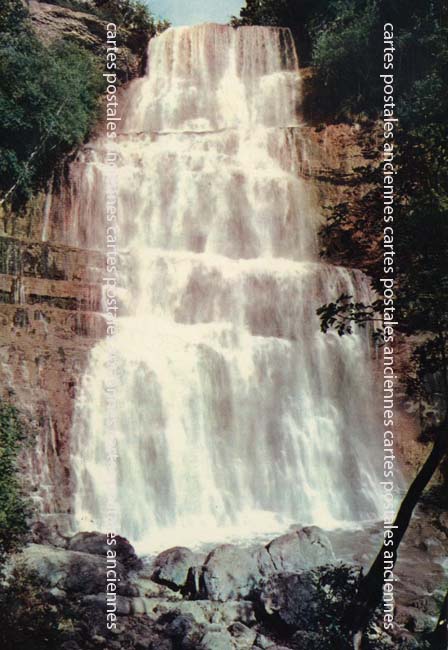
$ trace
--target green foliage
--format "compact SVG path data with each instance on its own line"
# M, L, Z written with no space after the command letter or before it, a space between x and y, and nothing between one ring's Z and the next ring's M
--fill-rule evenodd
M291 29L296 41L299 57L303 65L309 64L311 56L311 31L316 18L322 16L332 3L327 0L246 0L245 6L241 9L240 16L232 18L231 23L234 27L245 25L259 25L281 27L287 27Z
M376 115L382 105L382 89L380 75L382 67L383 26L385 22L393 22L395 30L396 89L399 95L409 93L415 83L423 78L429 68L435 64L446 37L442 24L446 8L445 0L431 0L424 2L416 0L304 0L247 0L238 17L232 20L233 25L257 24L289 27L295 37L302 65L312 64L315 70L314 88L315 100L314 112L346 119L360 113Z
M353 612L353 606L362 576L361 567L340 563L338 564L318 567L310 572L315 589L314 607L310 607L307 630L318 634L318 650L353 650L353 637L351 627ZM372 625L368 628L363 648L367 650L387 650L390 646L390 638L380 631L380 625ZM297 648L312 647L299 634Z
M4 560L5 555L16 550L22 542L28 530L27 519L29 512L29 507L23 496L21 486L18 475L17 458L25 437L17 412L13 407L0 401L0 563Z
M3 650L55 650L61 648L64 640L64 631L73 627L68 614L64 612L62 606L52 601L38 576L27 570L25 566L17 564L12 573L0 587L0 645Z
M334 112L347 115L353 112L360 112L375 105L380 87L378 47L382 42L382 36L380 32L378 3L374 0L368 0L364 3L357 3L345 0L333 3L335 18L321 24L315 25L313 31L312 64L317 68L316 84L320 89L320 101L324 101Z
M92 55L74 43L58 42L46 48L29 30L26 20L21 20L11 32L7 25L0 35L0 194L15 206L20 205L36 191L44 186L54 166L61 156L71 150L84 140L98 116L100 94L103 88L103 81L100 68ZM8 0L11 7L16 4L16 13L23 15L18 8L20 0Z
M94 0L94 12L102 19L112 22L126 31L126 37L125 41L126 45L139 54L143 55L149 39L169 27L169 22L165 21L156 21L146 4L139 0Z
M7 33L11 35L20 32L23 28L24 23L28 16L28 13L23 3L19 2L16 0L0 0L0 33Z

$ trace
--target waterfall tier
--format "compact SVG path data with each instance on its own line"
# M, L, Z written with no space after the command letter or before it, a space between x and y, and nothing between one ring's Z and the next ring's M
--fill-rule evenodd
M73 428L73 467L75 478L75 510L80 529L105 529L104 505L108 497L107 459L109 438L107 388L112 357L117 379L115 409L117 448L116 500L121 520L119 532L145 548L225 537L226 531L236 535L273 531L294 521L329 526L378 516L377 476L369 458L378 425L371 400L373 378L366 333L345 337L321 334L315 308L343 293L368 301L368 286L363 274L319 263L317 241L320 216L312 181L305 180L306 144L300 126L300 71L289 30L259 27L234 29L217 25L170 29L150 42L148 74L131 86L127 112L118 142L118 186L119 242L124 263L121 311L116 335L96 345L79 392ZM104 236L106 173L106 138L99 138L76 164L73 175L72 237L90 247L101 247Z

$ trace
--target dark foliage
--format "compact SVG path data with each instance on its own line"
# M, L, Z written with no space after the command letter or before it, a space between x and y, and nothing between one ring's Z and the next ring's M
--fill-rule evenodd
M47 48L38 40L31 31L20 0L0 0L8 3L9 18L3 21L0 38L0 194L3 202L10 203L15 207L19 206L35 192L44 186L58 160L73 148L81 143L89 132L98 115L100 94L104 88L100 68L92 55L74 43L58 42Z
M29 505L23 495L22 487L19 478L19 471L17 463L19 452L25 440L24 429L16 410L10 405L0 402L0 565L2 564L7 554L16 551L23 542L28 531L27 518L30 513Z
M0 645L3 650L60 650L64 638L64 632L71 629L73 624L60 604L53 601L37 576L30 572L23 566L15 566L12 574L5 583L0 585Z
M77 43L62 40L47 47L36 37L31 28L27 10L21 0L0 0L0 202L17 210L34 194L45 187L57 164L88 137L100 114L100 102L105 85L103 75L104 60ZM93 13L105 21L112 22L121 27L125 45L142 57L148 41L157 31L167 28L167 23L155 21L146 6L137 0L97 0L93 3L86 3L79 0L58 0L55 4Z
M447 9L446 0L430 0L424 3L417 0L319 0L246 0L239 17L232 20L233 25L254 24L289 27L292 31L296 41L302 66L311 64L314 68L314 102L312 113L326 116L331 115L345 119L362 112L375 117L382 104L382 86L380 76L383 63L382 56L383 26L386 21L394 24L397 93L402 94L409 91L417 81L424 79L428 70L438 59L441 42L446 36L443 25L446 25Z

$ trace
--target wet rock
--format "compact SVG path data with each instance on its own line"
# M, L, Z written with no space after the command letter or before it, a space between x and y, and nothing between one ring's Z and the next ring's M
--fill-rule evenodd
M240 622L237 622L229 626L228 631L231 635L237 648L245 649L246 648L251 648L255 642L256 638L256 632L252 629L248 627Z
M266 547L277 572L293 572L308 569L333 562L335 558L330 540L318 527L313 526L311 527L305 527L277 538L270 542Z
M16 557L16 561L23 562L28 570L36 573L42 581L50 588L56 587L64 591L87 594L97 594L104 591L106 586L106 565L105 558L93 555L46 546L33 544L25 548L23 552ZM122 595L135 595L135 589L126 581L126 571L123 565L117 562L116 572L121 578L117 588Z
M280 628L285 628L291 631L298 630L310 629L319 616L318 593L314 577L309 573L296 574L290 573L281 573L271 577L263 587L258 597L260 606L264 616L271 624Z
M202 569L200 577L200 597L216 601L224 601L250 597L256 587L262 579L254 554L246 550L230 544L225 544L214 549L209 555Z
M120 536L110 537L103 533L93 532L79 532L68 541L67 549L72 551L81 552L105 557L108 550L114 550L118 560L129 570L136 570L141 569L143 565L141 560L137 556L133 547L126 539Z
M186 584L190 568L201 562L204 557L193 553L190 549L183 547L174 547L159 554L154 561L153 565L152 580L161 584L169 587L174 590L181 590Z

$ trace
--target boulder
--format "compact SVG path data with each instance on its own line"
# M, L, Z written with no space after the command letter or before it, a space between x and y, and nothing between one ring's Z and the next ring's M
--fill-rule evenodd
M156 598L176 601L182 599L182 595L178 592L174 591L165 585L156 582L148 578L138 576L133 578L132 583L137 589L139 596L146 598Z
M63 591L86 594L97 594L106 590L106 562L104 557L47 546L30 544L22 553L16 556L15 561L24 564L28 570L37 574L44 584L51 588L56 587ZM126 579L126 571L124 566L117 562L116 570L121 579L117 588L122 595L136 596L136 589L132 587Z
M276 572L293 572L305 570L334 562L335 557L330 540L325 533L315 526L302 528L274 539L266 547L275 568Z
M228 630L232 637L237 648L243 650L247 648L251 648L254 644L256 639L256 632L252 629L240 622L236 622L229 626Z
M174 646L183 650L195 650L199 645L200 641L204 634L204 629L202 625L197 622L192 614L183 614L175 610L159 618L158 623L162 625L164 630L164 635L171 639Z
M88 595L83 597L83 603L87 605L92 605L106 612L107 606L107 598L106 593L100 593L98 594L94 594ZM127 616L131 614L132 610L131 605L132 599L123 596L117 595L115 603L116 607L116 614L119 616Z
M68 541L68 537L63 535L59 530L57 526L48 526L44 521L35 521L31 527L31 540L34 544L49 545L61 548L67 548Z
M147 618L156 621L168 619L172 621L174 616L182 616L191 617L197 625L209 627L212 623L218 625L222 628L226 628L237 621L241 622L249 627L255 624L256 620L253 603L248 601L228 601L224 603L201 600L192 601L188 600L173 601L165 599L138 597L131 599L131 610L133 614L145 614Z
M262 579L254 554L246 550L230 544L226 544L218 547L211 552L207 558L200 575L200 590L199 597L215 601L224 601L250 597Z
M268 578L276 572L276 568L273 561L271 556L267 548L265 546L254 549L254 554L260 574L263 578Z
M186 547L175 547L165 550L157 556L153 563L152 580L168 587L174 590L179 590L185 587L190 569L197 564L202 562L203 557L196 554Z
M272 576L262 588L258 598L258 602L262 617L275 626L289 631L313 629L313 623L318 620L319 614L318 592L315 577L309 572L300 574L292 573L283 573Z
M203 637L201 641L200 648L202 650L235 650L235 646L232 639L231 635L225 630L221 631L208 631Z
M259 633L256 637L255 643L257 648L261 648L259 649L264 650L272 649L272 648L275 644L275 642L264 635Z
M108 549L114 550L120 562L129 570L137 570L141 569L143 565L141 560L137 556L133 547L128 540L118 535L113 537L100 532L79 532L69 540L67 546L68 550L102 556L105 557Z
M448 533L448 512L443 512L439 517L439 523L442 529L447 533Z

